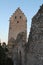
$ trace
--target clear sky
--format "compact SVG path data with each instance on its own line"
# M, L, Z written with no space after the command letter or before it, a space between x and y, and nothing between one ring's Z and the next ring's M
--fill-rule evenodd
M6 42L7 44L8 40L8 36L9 26L9 19L12 14L13 13L14 13L17 8L20 7L21 10L23 11L27 18L27 33L28 35L30 30L32 19L32 18L37 12L40 7L43 3L43 0L0 0L0 38L2 42Z

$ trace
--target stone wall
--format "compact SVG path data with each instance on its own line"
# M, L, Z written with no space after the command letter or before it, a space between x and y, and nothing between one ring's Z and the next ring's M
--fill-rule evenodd
M31 29L30 32L28 44L29 44L29 51L27 57L28 57L28 61L27 65L43 65L43 5L42 5L37 13L32 19Z
M12 57L13 61L14 61L14 65L24 65L25 63L25 50L24 52L26 41L25 32L20 32L22 33L19 33L16 40L15 39L15 44L12 51L13 51L12 55L13 53Z

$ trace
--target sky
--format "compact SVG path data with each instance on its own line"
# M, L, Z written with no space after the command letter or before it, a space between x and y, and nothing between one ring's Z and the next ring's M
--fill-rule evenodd
M10 16L14 13L17 8L20 7L20 8L23 12L27 18L27 34L29 37L29 34L31 26L32 18L37 12L40 7L43 3L43 0L0 0L0 38L1 42L6 42L7 43L8 42L8 38L9 28L9 20Z

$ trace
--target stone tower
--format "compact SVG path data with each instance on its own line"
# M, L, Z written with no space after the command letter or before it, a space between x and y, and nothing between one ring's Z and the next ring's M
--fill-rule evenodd
M15 44L16 46L16 39L17 39L19 34L22 33L24 33L24 36L23 36L25 40L26 43L27 33L27 20L24 14L19 7L15 12L14 14L13 12L13 14L10 18L9 30L8 43L9 51L9 53L11 56L13 52L12 51L14 47Z

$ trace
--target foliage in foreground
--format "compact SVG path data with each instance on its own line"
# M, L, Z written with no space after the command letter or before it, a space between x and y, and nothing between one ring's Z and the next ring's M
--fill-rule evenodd
M4 49L0 44L0 65L13 65L13 63L12 59L7 57L6 52L7 51L5 47Z

